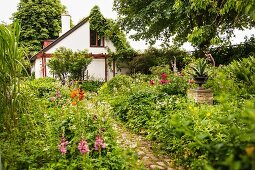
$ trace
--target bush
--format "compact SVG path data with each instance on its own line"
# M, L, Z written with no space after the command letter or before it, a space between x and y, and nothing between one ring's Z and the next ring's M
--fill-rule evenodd
M82 83L80 88L86 91L93 92L97 92L100 88L102 86L103 82L97 81L86 81L82 82Z
M243 97L248 98L255 94L255 90L255 69L254 71L255 65L255 61L254 57L248 57L250 58L245 58L239 61L234 61L228 65L226 66L222 66L218 68L215 68L210 79L209 78L207 85L205 86L212 88L216 94L226 94L238 97Z

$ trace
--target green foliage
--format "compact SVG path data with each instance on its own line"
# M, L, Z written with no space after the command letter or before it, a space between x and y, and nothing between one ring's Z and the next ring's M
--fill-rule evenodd
M116 76L112 79L106 83L101 87L99 92L102 93L110 95L114 95L114 94L119 92L122 91L120 92L128 91L129 87L130 89L130 84L131 84L133 80L130 76L126 75L118 75Z
M9 29L1 24L0 27L0 125L1 123L0 129L0 133L3 129L1 128L6 128L8 131L15 126L16 126L19 115L24 111L23 108L25 97L20 90L20 83L22 80L22 72L24 68L22 64L24 61L22 57L22 52L18 46L20 31L20 25L15 21L13 29Z
M174 41L179 44L189 41L196 47L200 49L204 49L208 47L212 44L221 42L220 36L222 33L226 33L228 38L232 37L234 28L246 28L254 24L250 17L244 13L238 10L232 4L236 2L232 0L222 1L213 1L208 0L200 1L188 1L174 0L170 1L164 0L152 0L146 1L140 0L134 1L128 0L114 0L114 8L120 16L118 20L127 32L134 29L136 32L132 37L137 40L142 39L149 41L149 43L154 44L158 40L162 40L166 42L170 42L170 37L174 37ZM228 9L223 12L222 11L226 8Z
M220 170L227 169L239 169L246 170L255 168L254 165L255 142L254 133L254 111L255 105L254 96L250 95L249 100L244 99L240 93L250 93L241 89L249 89L248 83L246 86L239 86L245 84L246 78L237 80L239 69L254 68L251 58L238 63L240 64L234 71L230 71L235 64L220 68L213 70L212 77L208 82L207 87L211 87L215 93L216 105L199 105L187 100L184 94L188 87L187 82L187 78L180 76L168 74L161 75L165 67L159 68L155 68L156 74L147 78L136 76L127 86L121 78L118 82L113 79L111 83L118 84L117 88L111 93L107 83L101 88L100 95L112 105L112 115L117 119L121 120L124 124L135 132L142 133L148 138L157 142L158 148L171 154L177 163L190 169L216 169ZM155 80L149 84L148 79ZM246 73L249 76L254 72ZM110 93L112 97L107 97ZM161 83L162 78L165 82ZM245 74L246 71L241 71Z
M32 93L39 98L46 97L48 97L54 94L55 94L55 87L56 87L58 83L55 78L51 78L47 77L49 78L42 78L36 79L30 82L29 85L30 90L34 92Z
M245 42L237 45L232 45L226 46L228 45L222 45L216 48L212 48L209 50L214 59L217 66L222 65L226 65L230 63L234 60L238 60L243 58L248 57L251 55L254 56L255 52L255 38L253 37L249 38L251 39L246 39ZM193 54L195 56L198 58L202 57L201 56L201 51L194 51Z
M101 86L102 86L103 82L97 81L84 81L80 86L80 88L86 91L93 92L97 92Z
M87 101L86 97L73 106L72 103L74 99L70 98L70 92L74 89L63 86L57 85L55 80L51 79L37 79L39 80L27 81L22 88L22 92L28 96L26 108L26 112L19 117L17 126L13 128L11 134L5 131L0 133L0 147L3 164L3 169L117 169L142 169L142 167L136 163L136 158L134 154L128 150L124 150L116 145L116 141L115 134L111 126L111 120L108 116L107 111L107 106L100 102L95 102L95 100ZM94 148L95 139L99 134L106 144L106 148L98 151ZM78 144L82 139L87 141L90 152L82 155L78 149ZM66 154L61 154L59 147L62 136L68 141ZM48 91L42 96L38 96L38 92L46 87L49 87L49 93Z
M234 61L228 65L220 67L214 70L214 72L212 75L212 79L208 81L208 85L206 86L213 88L216 94L217 93L227 93L230 95L238 97L238 96L249 97L255 94L254 86L255 88L254 80L255 66L254 57L248 57L250 58L245 58L239 61Z
M207 77L208 75L207 70L206 72L207 62L205 59L200 58L199 60L198 58L196 65L191 67L191 68L193 72L189 73L194 77Z
M49 64L48 65L51 69L52 73L58 76L61 80L65 80L66 79L68 74L70 74L70 78L72 79L79 80L83 80L84 78L84 71L85 71L92 60L91 55L88 54L87 50L74 52L70 49L68 49L64 47L59 47L53 54L53 56L51 60L49 60Z
M131 73L142 73L147 74L151 73L150 67L157 66L173 64L176 60L176 67L180 70L188 63L191 57L188 53L176 47L171 46L173 47L167 47L159 49L158 49L151 47L143 52L145 53L140 54L132 59L129 63L129 68L130 66Z
M41 41L48 39L54 39L58 37L61 29L61 14L65 11L64 7L59 0L54 1L48 0L21 0L18 6L18 11L13 14L13 18L19 20L21 24L21 33L20 40L23 45L28 48L29 52L35 52L41 50Z

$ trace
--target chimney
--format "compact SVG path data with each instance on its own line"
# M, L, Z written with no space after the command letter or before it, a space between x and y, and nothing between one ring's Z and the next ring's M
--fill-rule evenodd
M70 21L71 19L69 14L62 14L61 17L61 31L60 36L64 34L65 33L70 30Z

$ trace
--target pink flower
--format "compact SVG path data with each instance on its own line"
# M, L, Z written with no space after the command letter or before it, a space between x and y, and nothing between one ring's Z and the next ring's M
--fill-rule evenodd
M105 149L106 147L106 145L103 140L100 136L97 136L96 139L94 146L95 150L97 150L97 151L101 149Z
M90 152L89 147L86 140L81 140L78 146L78 148L81 154L84 154L89 152L89 150Z
M56 91L56 96L57 98L61 98L61 94L59 90Z
M166 73L162 73L161 78L165 80L167 78L167 74Z
M66 154L67 150L66 148L68 143L68 142L63 136L61 139L61 142L59 146L58 146L60 151L63 155Z
M154 80L150 80L150 85L154 85L155 84Z

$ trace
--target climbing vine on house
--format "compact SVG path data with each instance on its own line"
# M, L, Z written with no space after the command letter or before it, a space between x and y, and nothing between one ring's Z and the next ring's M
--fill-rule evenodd
M118 23L111 19L107 19L102 15L98 6L96 6L91 10L89 18L90 22L90 29L93 30L97 31L99 37L105 36L109 38L113 43L116 49L116 51L115 52L109 51L110 61L109 59L110 62L114 60L119 64L124 62L125 61L130 61L136 54L135 49L134 51L128 42L127 42L125 34L120 29L120 27Z

